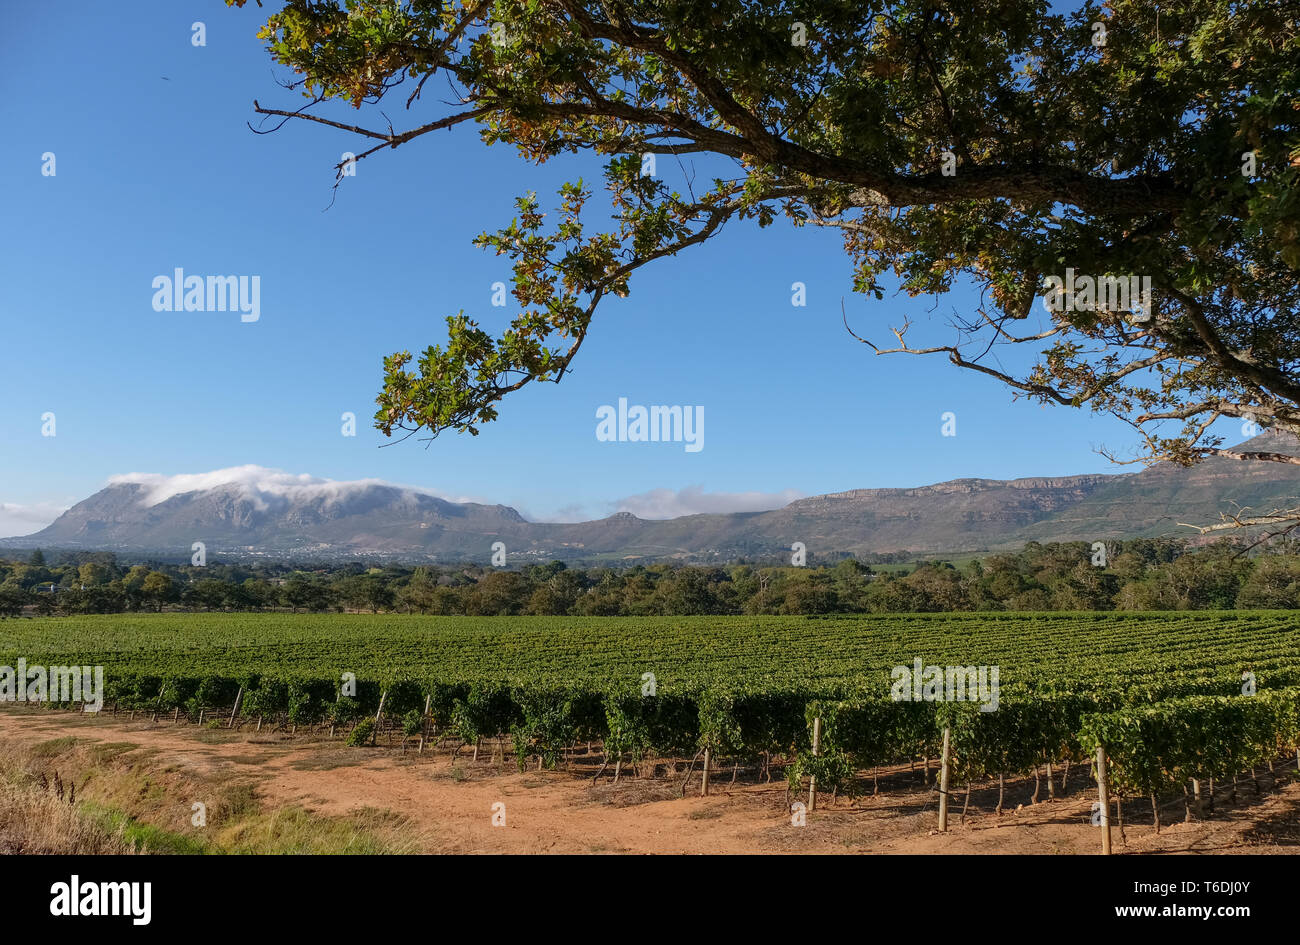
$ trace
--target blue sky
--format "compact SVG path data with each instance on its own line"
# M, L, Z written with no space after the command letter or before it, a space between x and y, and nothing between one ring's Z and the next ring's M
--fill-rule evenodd
M842 329L841 297L858 332L878 338L909 316L946 339L942 315L971 305L971 297L865 299L849 292L849 267L834 233L734 225L711 243L640 271L629 296L600 310L574 371L559 385L535 385L511 397L481 434L391 445L369 425L385 354L443 340L443 317L462 308L492 330L513 310L489 307L492 282L509 278L508 261L471 246L474 235L509 223L517 194L536 189L549 207L559 182L580 176L601 183L595 157L562 158L539 169L502 146L486 148L468 125L365 160L329 209L334 162L359 142L343 132L299 122L264 137L249 132L253 98L270 107L297 107L255 34L266 10L228 10L219 2L15 4L0 35L0 115L8 144L0 153L6 224L0 234L4 354L0 380L0 535L32 532L121 473L190 474L249 464L337 480L374 478L426 488L444 496L503 502L536 519L601 517L624 507L650 518L687 511L778 506L792 496L856 488L917 485L961 477L1003 478L1117 470L1094 451L1134 444L1127 427L1087 413L1018 402L994 380L958 371L939 358L875 357ZM705 449L687 453L680 444L597 442L595 410L623 396L634 404L701 405L706 411ZM259 275L261 319L249 324L230 312L155 312L151 281L180 267L188 273ZM420 121L396 102L385 109L400 128ZM329 113L368 125L383 120L339 106ZM940 436L944 411L957 413L957 437ZM357 437L340 435L342 412L357 414ZM807 307L790 305L794 281L807 284ZM205 22L207 46L191 45L191 23ZM55 153L57 175L41 176L43 153ZM44 413L55 413L56 436L41 436Z

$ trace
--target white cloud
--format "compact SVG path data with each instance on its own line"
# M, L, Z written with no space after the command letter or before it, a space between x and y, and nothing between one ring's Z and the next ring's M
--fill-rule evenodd
M376 486L396 488L411 494L427 494L452 502L494 504L493 500L478 497L449 495L422 487L397 484L374 478L340 481L249 464L201 473L170 475L151 473L131 473L109 477L108 485L132 483L142 485L142 504L149 508L177 495L234 485L262 510L286 501L318 499L338 500L357 491ZM645 519L665 519L701 513L753 512L780 508L807 494L792 488L778 492L706 492L697 484L679 490L657 489L605 503L573 503L556 510L553 515L540 517L541 521L560 522L586 521L619 511L627 511ZM25 504L0 503L0 537L28 535L46 527L68 508L72 502ZM539 518L522 513L527 520L536 522Z
M19 537L28 535L41 530L52 522L68 508L67 504L46 502L29 504L0 503L0 537Z
M701 486L696 485L677 490L657 489L624 498L610 504L614 511L626 511L645 519L665 519L701 513L725 513L763 511L781 508L806 494L798 490L788 489L773 493L755 492L705 492Z
M594 517L583 503L571 503L558 508L555 512L547 521L559 523L572 523L588 521Z
M186 493L233 486L255 502L259 509L264 509L277 500L309 500L323 497L327 500L338 500L352 493L376 486L395 488L411 493L425 494L456 503L482 501L468 497L449 496L426 488L396 484L377 479L339 481L303 474L295 474L250 464L203 473L168 475L149 473L131 473L110 477L109 485L132 483L144 486L143 505L149 507Z

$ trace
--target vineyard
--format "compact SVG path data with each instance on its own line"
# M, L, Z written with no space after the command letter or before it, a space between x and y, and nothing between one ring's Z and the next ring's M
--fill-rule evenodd
M1033 774L1055 765L1090 763L1105 749L1110 787L1119 795L1160 797L1272 764L1300 746L1300 618L1285 612L1226 613L885 615L868 617L484 618L175 614L30 620L0 624L0 665L103 665L106 700L113 711L139 711L294 726L315 726L358 743L385 727L421 741L433 735L469 746L491 738L509 745L520 764L555 766L579 743L599 743L613 769L648 758L726 761L765 773L781 764L792 787L814 779L822 791L858 791L864 771L942 756L953 783ZM997 669L994 704L944 700L942 680L930 700L896 699L894 668L914 665Z

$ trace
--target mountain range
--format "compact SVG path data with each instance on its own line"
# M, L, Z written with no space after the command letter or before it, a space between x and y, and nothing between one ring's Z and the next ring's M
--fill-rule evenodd
M496 541L504 544L510 562L550 560L622 562L658 560L712 561L787 556L793 542L802 542L814 560L844 554L902 552L937 556L1020 548L1026 541L1106 540L1135 537L1198 534L1180 523L1210 524L1241 508L1265 510L1300 505L1300 466L1213 458L1188 469L1164 463L1135 472L1001 480L961 479L912 488L860 489L799 499L771 511L691 515L665 520L645 520L627 512L581 523L530 522L509 506L449 501L414 489L372 480L344 484L244 466L214 474L118 477L35 534L0 541L0 546L109 551L174 560L188 559L193 542L202 541L209 556L309 559L371 558L440 561L489 561ZM1267 433L1241 446L1300 455L1300 443Z

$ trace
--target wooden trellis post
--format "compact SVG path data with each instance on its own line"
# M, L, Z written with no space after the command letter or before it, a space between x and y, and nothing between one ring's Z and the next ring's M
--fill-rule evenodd
M1101 825L1103 829L1102 842L1102 855L1111 855L1111 839L1109 809L1109 796L1107 774L1107 761L1104 747L1099 745L1096 752L1097 777L1101 818Z
M386 700L387 690L386 689L381 692L381 698L375 719L374 727L372 731L371 740L371 745L375 744L384 706Z
M814 758L819 756L820 752L821 728L821 718L815 716L813 726L812 755ZM816 811L816 797L817 793L815 772L810 778L808 811Z
M943 733L940 780L939 819L939 832L947 832L948 816L950 744L950 727L945 726Z

